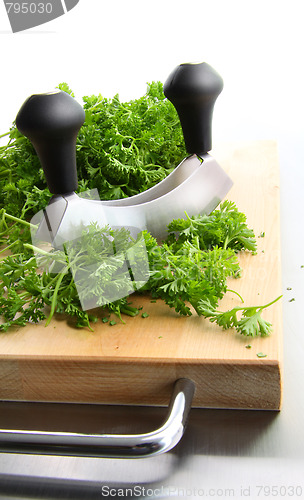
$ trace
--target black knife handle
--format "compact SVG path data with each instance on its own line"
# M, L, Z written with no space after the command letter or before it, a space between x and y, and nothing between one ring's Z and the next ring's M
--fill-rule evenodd
M214 105L217 98L223 88L223 81L219 74L207 63L202 63L196 64L187 63L177 66L169 76L164 85L164 94L172 103L177 110L183 131L186 148L188 153L200 155L206 153L212 149L212 118Z
M35 149L39 158L44 171L48 187L52 194L59 194L68 193L76 190L78 186L76 163L76 143L77 135L85 119L85 113L81 105L72 97L61 90L43 94L35 94L29 97L24 103L18 113L16 119L16 125L19 131L24 135L29 138Z

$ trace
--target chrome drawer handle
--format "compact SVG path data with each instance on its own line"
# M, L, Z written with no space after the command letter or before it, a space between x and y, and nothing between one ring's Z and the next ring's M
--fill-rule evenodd
M35 454L114 458L141 458L153 456L169 451L179 442L184 433L195 389L195 385L191 380L185 378L176 380L169 405L167 419L160 428L148 433L124 435L118 434L89 434L65 432L52 432L4 429L0 430L0 452Z

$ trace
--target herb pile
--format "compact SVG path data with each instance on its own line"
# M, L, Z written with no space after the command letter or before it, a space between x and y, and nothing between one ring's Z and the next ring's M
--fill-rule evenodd
M13 126L9 134L9 143L0 149L0 242L2 257L0 264L0 330L5 331L14 326L23 326L30 322L38 322L46 318L47 325L55 314L64 314L71 318L76 326L93 328L92 323L99 321L107 322L113 312L122 322L124 315L135 316L140 310L132 306L132 294L105 305L102 301L102 283L96 280L96 287L90 292L101 300L98 306L89 312L82 309L71 269L75 261L79 267L87 256L83 249L75 247L73 255L59 250L48 252L32 247L29 221L33 214L46 206L50 197L36 153L28 140ZM234 327L241 334L248 336L270 334L271 324L261 318L262 311L277 300L262 306L239 307L223 312L218 309L220 301L229 290L226 279L239 277L241 273L237 254L242 251L257 252L254 232L247 227L246 218L232 202L226 201L209 215L200 215L172 221L169 225L167 239L160 244L146 231L137 237L144 239L149 261L149 280L143 285L134 282L134 289L140 289L138 293L150 294L152 300L161 299L179 314L188 316L195 312L226 329ZM112 199L130 196L147 189L166 177L185 155L183 136L175 110L169 101L164 98L161 82L152 82L144 97L122 104L117 96L110 100L99 96L84 97L86 121L77 138L77 158L79 191L97 188L101 199ZM124 249L136 244L125 229L112 231L108 228L99 228L93 225L87 228L83 235L85 246L97 260L102 260L103 244L109 236L123 242ZM116 272L114 281L109 269L108 280L111 286L124 287L123 278ZM54 263L62 265L60 272L53 272ZM119 270L120 261L117 255L113 265ZM65 83L59 88L72 93ZM9 249L10 255L3 256ZM115 319L108 322L115 325Z
M209 215L201 215L172 221L168 227L168 238L162 245L158 245L155 239L146 234L146 242L148 250L150 263L150 278L145 288L154 296L163 299L170 307L174 307L177 312L182 315L192 315L189 303L199 316L207 317L211 322L215 322L224 329L234 328L240 333L247 336L261 335L266 337L271 331L272 325L261 317L262 311L277 301L279 297L267 305L246 307L240 306L224 312L218 311L218 304L227 292L238 293L228 289L227 278L237 278L241 276L241 269L236 255L241 251L249 251L256 254L256 242L253 230L248 228L245 215L239 211L234 203L230 201L225 201Z
M149 280L143 285L134 282L134 290L139 289L139 293L149 293L153 299L161 299L181 315L190 316L193 308L198 315L209 319L225 329L234 327L239 333L249 336L259 335L266 336L271 332L271 324L261 318L261 311L276 301L263 306L236 307L228 311L222 312L218 310L218 304L228 290L227 277L239 278L241 271L237 257L239 251L249 251L255 254L256 244L253 231L247 227L245 215L238 211L234 203L225 200L212 214L193 217L188 217L184 220L174 220L169 225L167 238L161 245L146 231L139 235L138 239L143 237L147 251L149 262ZM137 243L125 229L113 230L90 225L84 232L80 247L75 247L72 255L58 250L47 252L21 240L15 240L11 245L11 250L15 245L19 251L0 261L0 304L3 321L0 328L5 331L12 326L24 326L28 321L37 322L46 317L45 306L49 307L47 326L56 311L76 318L76 326L87 326L92 329L91 323L107 320L110 313L115 313L122 321L122 315L136 316L140 310L131 306L131 297L127 296L107 304L103 304L102 290L109 285L118 289L124 287L125 274L118 275L123 260L120 252L112 259L106 279L103 273L101 282L94 276L94 288L90 290L91 295L100 296L100 305L91 312L83 311L73 277L70 271L76 261L79 268L87 264L87 248L94 260L102 262L105 246L109 236L120 242L120 246L126 250ZM12 228L7 223L11 216L2 211L2 230ZM21 237L29 242L29 223L14 220L26 226ZM51 271L54 263L61 265L61 271L55 273ZM33 257L33 249L38 257ZM37 273L37 267L43 271ZM236 314L242 312L241 318Z
M76 148L77 170L80 192L95 188L98 192L100 199L117 199L134 195L151 187L166 177L186 155L182 131L175 108L165 97L160 82L153 82L148 85L146 94L140 98L122 103L117 95L110 99L95 95L83 97L86 119L78 135ZM38 158L30 141L14 127L6 134L9 138L8 144L0 148L0 209L5 208L6 212L21 218L25 216L30 217L46 206L51 196L47 188L45 178ZM60 84L59 88L73 96L73 93L66 84Z

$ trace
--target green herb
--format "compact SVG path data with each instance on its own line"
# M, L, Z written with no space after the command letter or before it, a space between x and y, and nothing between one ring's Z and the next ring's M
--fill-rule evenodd
M39 161L31 144L13 125L8 135L8 144L0 148L0 243L2 260L0 264L0 289L1 331L46 319L47 326L55 313L75 317L75 326L92 328L91 323L98 321L98 317L83 311L72 273L73 268L102 258L110 239L116 237L127 246L134 243L125 229L115 233L108 228L99 228L94 224L85 229L81 243L72 245L70 250L45 252L31 245L31 216L47 206L50 196ZM231 201L225 201L210 215L200 215L172 221L168 227L168 237L161 245L147 232L143 233L149 261L149 281L142 287L141 292L150 294L153 301L159 298L181 315L189 316L194 312L225 328L235 327L243 335L268 335L272 326L261 318L262 311L276 300L264 306L240 307L224 312L218 311L218 304L226 293L234 293L243 301L239 294L228 288L227 278L240 278L241 272L237 255L241 251L257 252L255 234L247 225L246 217ZM83 97L86 119L77 139L77 160L79 191L96 188L101 199L116 199L136 194L151 187L166 177L186 154L181 126L175 109L164 96L161 82L151 82L144 97L126 102L121 102L118 95L109 100L99 95ZM103 301L104 285L121 290L125 285L125 275L120 270L121 260L116 254L112 259L105 283L96 280L96 286L88 286L84 274L81 294L97 301L97 307L109 314L113 313L123 322L122 315L136 316L143 307L131 308L128 296L105 305ZM54 262L61 265L61 273L51 272ZM62 84L58 87L72 95L68 84ZM10 256L4 258L4 252L11 252Z
M132 307L128 304L121 307L120 308L120 312L129 316L133 317L139 314L139 309L134 307Z
M265 236L265 232L261 232L259 236L257 237L264 238Z
M196 236L198 239L199 247L204 250L218 246L225 250L230 248L235 251L248 250L255 254L257 247L255 237L253 230L248 228L245 214L239 211L233 202L226 200L221 204L219 209L215 210L211 215L201 215L184 219L175 220L168 225L169 236L168 240L176 248L180 247L184 241L193 240Z
M295 298L292 298L288 301L291 302L295 301Z
M149 258L150 276L148 283L142 288L151 292L153 296L163 299L170 307L174 307L177 312L182 315L192 315L188 302L196 309L199 315L199 303L202 297L206 297L215 308L219 299L221 299L228 289L226 282L227 277L239 275L240 269L235 253L231 249L223 249L216 246L211 250L200 250L197 237L193 241L185 241L177 250L165 242L159 246L156 241L149 233L145 233L146 243Z
M145 312L144 313L143 312L141 316L143 317L141 318L145 318L149 317L149 314Z
M246 349L250 349L253 347L249 344L245 346Z
M261 316L262 311L276 302L282 297L280 296L268 304L261 306L240 307L236 307L228 311L224 312L219 311L205 299L201 299L199 306L199 313L210 320L211 322L215 322L224 329L234 328L243 335L248 336L253 336L258 335L265 336L269 335L272 326L270 322L264 320ZM238 320L237 313L242 312L242 316Z
M79 294L79 289L76 288L71 270L75 265L81 268L88 265L91 259L103 259L106 252L106 244L111 245L111 238L115 237L117 242L125 241L125 248L133 243L126 237L129 233L122 229L114 232L106 228L99 229L93 224L87 228L78 244L73 244L69 253L52 249L49 253L28 243L16 242L17 248L21 246L23 250L0 260L0 306L2 322L0 326L0 330L6 331L12 326L23 326L30 322L38 322L46 318L47 327L55 313L75 317L77 327L87 327L92 330L91 324L99 320L96 316L82 310ZM127 296L108 304L104 305L102 301L104 286L119 287L124 286L125 274L119 272L121 261L113 257L105 280L96 279L95 286L87 290L84 286L82 292L89 298L97 297L101 301L97 304L100 308L114 313L121 319L121 313L132 315L138 314L138 309L130 307ZM60 272L52 272L53 263L60 267ZM25 222L25 233L29 227ZM22 225L24 221L20 220L16 221ZM2 219L5 225L7 216ZM107 317L103 318L103 322L108 321ZM32 255L34 250L36 256Z
M293 289L291 287L287 287L287 290L290 291Z
M87 188L93 187L98 189L101 199L119 198L132 195L151 187L168 175L186 154L183 137L177 114L173 106L165 97L163 93L163 85L159 82L153 82L148 85L147 93L141 98L122 103L117 95L112 99L105 99L101 95L83 97L86 116L86 121L79 134L77 145L77 161L80 178L89 179Z
M136 194L151 187L166 177L186 154L181 126L174 106L165 98L161 81L148 84L146 94L140 98L121 103L118 94L111 99L95 95L83 97L86 120L78 135L76 156L79 185L79 191L97 188L101 199L116 199ZM51 196L46 186L45 178L39 161L35 151L29 140L20 133L14 124L8 134L9 140L7 145L0 147L0 190L1 194L0 207L10 214L21 218L30 217L46 206ZM59 85L60 89L73 95L68 85L64 83Z
M265 305L259 306L240 306L224 312L218 310L218 303L226 293L235 293L243 301L241 297L227 286L227 277L238 278L241 272L237 256L240 249L246 249L254 253L256 248L253 232L247 228L243 216L232 203L225 202L209 216L200 216L174 221L169 225L169 232L167 240L160 244L146 230L137 238L144 238L149 262L149 279L141 289L141 292L151 293L153 300L159 298L181 315L192 316L191 305L197 314L206 318L225 329L234 328L240 333L247 336L259 335L266 336L272 331L270 323L262 319L261 314L264 309L276 302L279 298ZM91 262L102 261L112 238L119 242L118 247L127 249L136 242L124 228L115 231L92 224L84 230L80 243L73 244L68 254L63 251L53 250L49 252L36 248L27 242L16 241L17 253L2 260L0 264L0 277L2 281L0 292L0 303L3 322L0 329L5 330L12 326L24 325L29 321L39 321L47 316L46 325L50 322L54 314L65 314L76 317L76 326L92 328L90 322L96 322L97 316L92 316L82 310L79 297L71 271L75 265L82 269ZM124 287L126 276L120 270L121 256L114 256L102 282L96 279L93 287L86 282L91 283L84 273L82 294L95 300L97 306L117 315L122 322L122 314L133 316L138 314L142 307L133 308L130 304L128 295L104 306L103 300L104 288L109 286L117 290ZM45 271L37 273L37 268L47 269L53 261L62 266L62 271L56 274ZM6 214L2 214L2 226L8 229L7 221L12 219ZM14 218L14 223L23 224L21 219ZM24 234L29 230L28 225L25 221ZM38 263L33 256L33 249L38 257ZM143 318L147 317L148 313L142 313Z
M110 326L112 326L116 325L116 321L115 320L111 320L109 323Z
M257 352L257 357L262 358L268 357L266 356L268 355L261 352L259 352L258 354Z
M93 323L97 323L98 322L98 318L96 316L90 315L89 316L89 321Z
M218 303L228 291L234 292L227 287L227 277L240 277L241 271L237 257L237 253L244 249L256 253L256 243L253 231L247 227L245 215L239 212L233 202L225 201L211 214L172 221L168 226L169 234L167 240L160 246L147 232L145 235L150 267L150 278L144 289L149 290L154 297L158 297L162 299L177 312L182 315L192 315L190 304L197 314L206 317L225 329L234 328L240 333L247 336L259 335L266 336L271 332L271 324L261 318L261 314L263 310L276 302L280 297L263 306L237 307L225 312L218 311ZM239 313L243 314L238 318Z

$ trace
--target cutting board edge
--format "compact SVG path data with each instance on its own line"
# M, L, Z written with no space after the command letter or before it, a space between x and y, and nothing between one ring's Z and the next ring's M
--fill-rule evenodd
M282 402L282 365L279 361L266 364L264 359L254 363L194 363L193 360L173 363L157 361L151 364L126 362L114 363L108 360L101 363L88 363L77 360L64 361L56 360L46 362L44 359L29 360L24 357L17 360L7 360L1 364L0 378L5 379L7 384L0 384L0 400L25 401L87 403L156 406L166 406L175 381L180 378L188 378L194 381L196 388L192 407L204 408L257 409L280 410Z
M283 363L279 356L277 359L267 358L248 359L232 358L223 359L213 358L192 358L166 357L162 358L158 357L145 357L141 358L128 356L117 357L113 356L87 356L83 355L59 356L53 355L46 357L42 354L38 355L28 354L9 354L1 355L0 353L0 364L6 361L24 361L43 362L45 365L49 363L84 362L90 365L96 363L111 364L133 364L136 362L137 365L156 364L166 364L170 365L175 364L198 365L243 365L266 365L273 366ZM1 367L0 369L0 376L1 374Z

